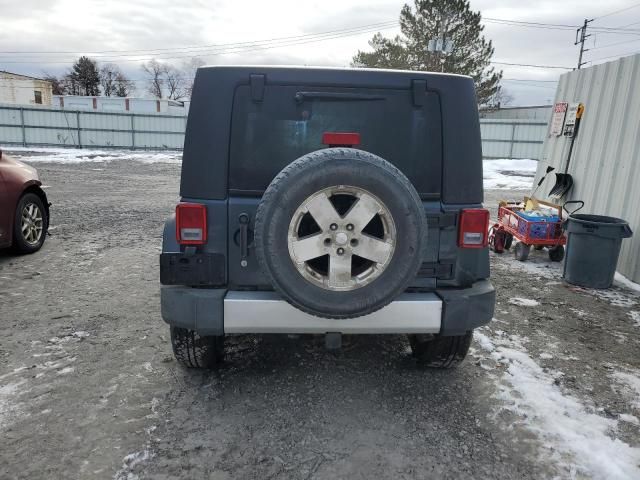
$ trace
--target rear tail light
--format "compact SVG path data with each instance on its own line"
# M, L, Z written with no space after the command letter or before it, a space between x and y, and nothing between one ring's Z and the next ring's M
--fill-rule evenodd
M487 246L488 242L489 211L485 209L463 209L460 214L458 246L464 248L482 248Z
M329 146L336 147L349 147L361 144L360 143L360 134L351 132L324 132L322 138L322 143Z
M176 237L179 244L186 245L201 245L206 243L207 237L207 214L205 205L193 203L181 203L176 206Z

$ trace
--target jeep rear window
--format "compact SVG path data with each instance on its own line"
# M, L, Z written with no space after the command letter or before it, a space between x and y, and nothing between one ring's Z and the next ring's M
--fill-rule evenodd
M422 106L414 106L412 91L408 90L384 89L360 89L273 85L266 87L262 101L252 101L250 86L239 86L236 90L233 107L230 152L229 187L232 193L261 194L281 169L304 154L327 147L322 142L323 132L358 132L362 143L356 147L378 155L394 164L408 177L423 198L438 195L441 190L441 169L442 159L440 103L437 93L427 92Z

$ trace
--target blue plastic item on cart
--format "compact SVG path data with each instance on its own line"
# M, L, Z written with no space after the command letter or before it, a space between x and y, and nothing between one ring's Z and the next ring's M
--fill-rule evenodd
M558 215L549 215L529 214L522 212L517 214L529 222L539 222L537 223L530 223L520 222L518 230L520 234L525 235L527 234L526 229L529 228L528 235L532 238L544 239L545 238L554 238L556 236L556 230L561 219Z

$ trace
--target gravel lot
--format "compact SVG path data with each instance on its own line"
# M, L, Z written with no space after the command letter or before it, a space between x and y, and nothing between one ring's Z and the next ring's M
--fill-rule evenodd
M527 264L516 263L511 255L492 256L493 280L499 292L495 322L477 333L472 353L462 367L448 372L416 369L404 337L361 336L350 339L339 354L325 351L322 338L252 336L232 337L226 366L218 372L188 371L178 366L171 355L167 327L160 319L158 269L162 224L178 200L179 164L123 160L74 164L36 163L53 206L51 236L37 255L18 257L0 251L0 478L185 478L301 478L410 478L640 478L640 293L620 286L605 292L574 288L561 282L561 266L548 263L545 252L535 252ZM525 192L487 191L487 206L495 206L498 198L518 198Z

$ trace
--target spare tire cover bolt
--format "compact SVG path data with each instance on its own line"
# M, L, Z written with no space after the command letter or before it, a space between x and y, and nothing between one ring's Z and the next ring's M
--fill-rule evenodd
M338 227L337 224L334 223L330 225L330 229L335 231L335 229L336 231Z
M342 248L338 248L337 250L337 254L339 255L343 255L344 253L344 249Z
M348 229L346 230L352 231L354 228L353 224L347 224L346 228Z

